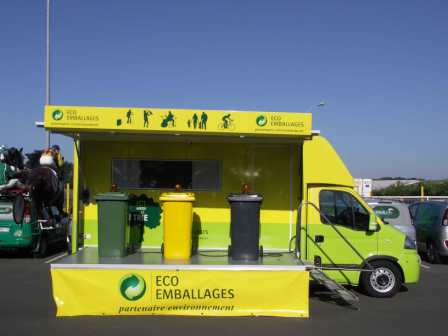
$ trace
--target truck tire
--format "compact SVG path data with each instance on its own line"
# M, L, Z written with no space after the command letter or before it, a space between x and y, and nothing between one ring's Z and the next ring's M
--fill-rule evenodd
M361 275L361 285L366 294L373 297L382 298L392 297L400 290L403 280L399 268L392 262L384 260L378 260L376 261L371 261L370 264L374 269L373 271L363 271Z
M441 259L436 247L435 247L434 243L430 241L430 242L427 243L426 255L425 256L428 262L432 264L439 264L441 263Z

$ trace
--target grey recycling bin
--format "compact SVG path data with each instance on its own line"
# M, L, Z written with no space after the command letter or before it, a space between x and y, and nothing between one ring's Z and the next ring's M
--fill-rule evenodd
M260 230L260 210L263 199L262 195L254 193L242 193L238 194L231 194L227 197L231 208L231 223L230 230L231 244L229 247L229 255L233 260L252 261L256 261L262 253L262 247L259 246Z
M98 207L98 251L99 257L123 257L129 254L130 240L130 225L128 215L128 208L129 194L118 192L108 192L106 193L98 193L95 197Z

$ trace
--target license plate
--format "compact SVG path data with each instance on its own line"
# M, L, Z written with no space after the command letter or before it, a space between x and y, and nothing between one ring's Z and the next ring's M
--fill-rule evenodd
M0 227L0 233L6 233L10 232L10 228L8 227Z

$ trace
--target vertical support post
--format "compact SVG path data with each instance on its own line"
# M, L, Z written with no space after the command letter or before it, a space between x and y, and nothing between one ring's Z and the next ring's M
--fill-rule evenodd
M303 223L307 223L308 195L306 173L304 169L303 159L304 155L304 148L305 142L303 141L298 147L298 159L299 179L298 183L299 189L298 189L301 195L300 199L300 203L302 206L298 208L296 233L296 237L299 251L300 252L298 256L302 259L306 259L308 257L307 248L307 232L308 228L305 224L305 232L302 232L303 227L302 224ZM302 205L305 204L305 206Z
M294 145L290 145L289 169L289 224L290 228L289 237L289 242L292 238L293 236L293 218L294 206L293 201L294 203L293 196L293 184L294 178L293 180L294 168Z
M73 179L72 202L72 212L73 210L72 217L72 253L76 253L78 246L78 237L79 215L79 157L80 141L75 138L73 146Z
M69 213L70 207L70 183L66 183L66 197L65 195L66 203L65 201L66 205L66 213Z

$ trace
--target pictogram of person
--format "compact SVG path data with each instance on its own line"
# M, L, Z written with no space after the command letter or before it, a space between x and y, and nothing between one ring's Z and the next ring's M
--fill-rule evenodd
M193 122L193 128L196 129L198 125L198 119L199 119L197 114L195 112L192 118Z
M223 117L222 118L223 124L223 128L225 129L229 128L231 120L230 115L231 114L228 114Z
M205 130L206 130L206 128L208 117L206 113L204 112L202 112L201 117L201 126L203 126L199 128L201 128Z
M127 117L127 124L131 124L132 122L132 114L133 114L131 110L129 110L126 115Z
M149 125L149 116L153 114L152 111L148 110L149 111L144 110L143 112L144 122L144 127L148 127Z

